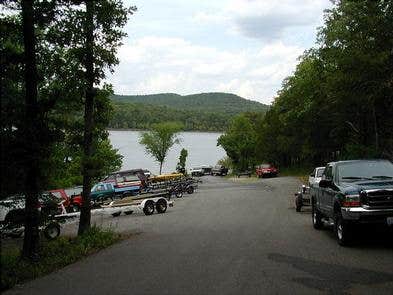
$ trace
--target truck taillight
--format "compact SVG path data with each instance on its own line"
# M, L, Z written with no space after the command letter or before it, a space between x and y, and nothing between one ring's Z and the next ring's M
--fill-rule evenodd
M345 195L342 205L344 207L359 207L360 205L360 200L359 195Z

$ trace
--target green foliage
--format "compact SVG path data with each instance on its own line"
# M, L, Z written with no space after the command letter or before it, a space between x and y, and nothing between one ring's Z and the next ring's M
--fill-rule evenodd
M227 131L218 138L218 145L222 146L231 160L235 169L242 171L254 166L256 161L257 140L256 123L255 119L258 118L259 114L246 113L237 116L233 119Z
M48 189L65 188L83 184L82 183L82 176L81 165L83 157L82 152L80 148L73 150L64 143L59 143L54 148L51 159L53 168L50 172L51 175ZM92 158L91 163L93 179L94 181L98 181L112 172L120 170L123 156L118 153L118 150L113 148L108 138L106 136L104 139L100 139L95 144L95 152Z
M2 248L1 255L1 291L8 289L17 284L40 277L63 267L111 245L120 240L120 236L109 230L103 230L93 226L87 233L74 239L70 239L65 237L60 237L53 241L43 241L40 248L40 260L37 262L28 261L21 258L19 249L15 247L9 248Z
M355 1L343 0L336 2L335 6L325 14L325 26L321 28L318 37L318 47L310 50L304 54L294 74L286 79L272 107L267 113L264 121L258 132L259 159L275 163L281 166L320 166L331 160L360 158L381 157L393 158L393 57L391 49L393 48L393 8L388 1Z
M69 5L65 2L35 1L34 10L38 13L36 28L38 83L38 100L40 115L44 122L43 127L47 131L33 130L32 135L46 149L41 149L46 153L39 159L41 174L38 178L40 190L77 185L81 183L82 148L83 142L83 108L85 91L85 72L80 70L80 66L84 56L84 39L81 28L83 21L82 5ZM23 193L26 167L31 163L24 155L26 151L24 142L26 137L22 133L25 117L24 113L25 107L23 99L23 39L19 3L9 1L9 6L15 14L1 15L0 37L1 67L6 75L2 75L1 88L1 167L2 175L14 175L2 187L0 198L16 193ZM116 49L123 34L118 26L125 24L129 10L134 11L134 7L126 10L119 1L96 1L96 21L99 39L95 51L97 79L103 77L106 70L112 71L113 65L117 62ZM121 156L110 146L106 129L113 113L113 108L109 97L113 92L110 85L103 84L96 92L94 108L93 157L87 161L91 163L92 179L97 179L108 173L120 168ZM111 8L118 12L113 19L108 19ZM103 27L112 23L108 28Z
M156 161L160 164L160 175L162 171L162 165L165 159L170 148L175 144L179 143L180 139L177 137L177 133L182 130L182 125L178 123L174 122L167 122L163 123L157 124L152 125L151 130L146 132L142 132L140 136L140 144L144 145L147 153L154 157Z
M227 93L205 93L182 96L177 94L163 93L164 94L146 95L137 95L133 96L129 95L112 95L112 100L116 101L147 104L159 106L164 106L179 110L191 110L195 111L218 110L221 112L233 115L248 111L263 112L267 110L268 106L262 104L255 101L245 99L233 94Z
M179 160L178 165L177 163L176 169L179 173L183 173L184 175L186 172L186 168L185 170L186 164L186 160L188 155L188 151L187 150L183 148L180 153Z
M109 125L110 128L149 129L152 124L173 121L181 122L186 130L217 131L221 131L226 129L231 119L236 115L242 112L253 111L264 113L269 107L254 101L247 100L233 94L219 93L205 93L185 96L181 96L176 94L163 94L136 96L127 96L113 95L112 97L115 113Z
M227 168L233 168L233 164L231 158L227 156L224 157L217 162L217 165L221 165L226 167Z

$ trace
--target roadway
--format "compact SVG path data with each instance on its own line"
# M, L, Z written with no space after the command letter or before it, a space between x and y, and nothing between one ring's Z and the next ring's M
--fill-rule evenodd
M165 213L146 216L140 213L115 218L102 216L94 219L96 223L130 235L126 240L54 273L11 289L7 294L106 294L308 294L393 294L393 237L388 238L385 232L365 231L353 247L345 248L338 246L330 229L318 231L312 229L309 209L296 214L293 202L293 194L298 188L300 183L296 178L280 177L272 179L229 179L217 177L206 177L196 193L174 201L176 205Z

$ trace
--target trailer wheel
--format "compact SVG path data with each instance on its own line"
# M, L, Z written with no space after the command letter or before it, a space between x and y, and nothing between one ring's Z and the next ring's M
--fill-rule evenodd
M154 212L154 202L152 201L147 201L144 206L143 211L145 215L152 215Z
M52 240L56 238L60 235L60 226L59 224L55 222L51 222L45 227L44 231L44 235L48 240Z
M167 202L162 199L161 199L157 201L156 205L156 209L158 213L165 213L167 209Z
M296 212L300 212L303 204L302 205L302 200L301 195L297 195L296 198L295 202L296 206Z
M120 216L122 212L120 211L110 214L114 217L119 217Z

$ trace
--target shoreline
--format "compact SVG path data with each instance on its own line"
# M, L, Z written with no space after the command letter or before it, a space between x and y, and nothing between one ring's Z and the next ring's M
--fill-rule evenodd
M123 128L122 129L116 128L108 128L105 130L110 131L137 131L141 132L146 131L150 131L147 129L141 129ZM179 132L181 133L186 132L192 133L218 133L222 134L226 131L211 131L193 130L183 130Z

